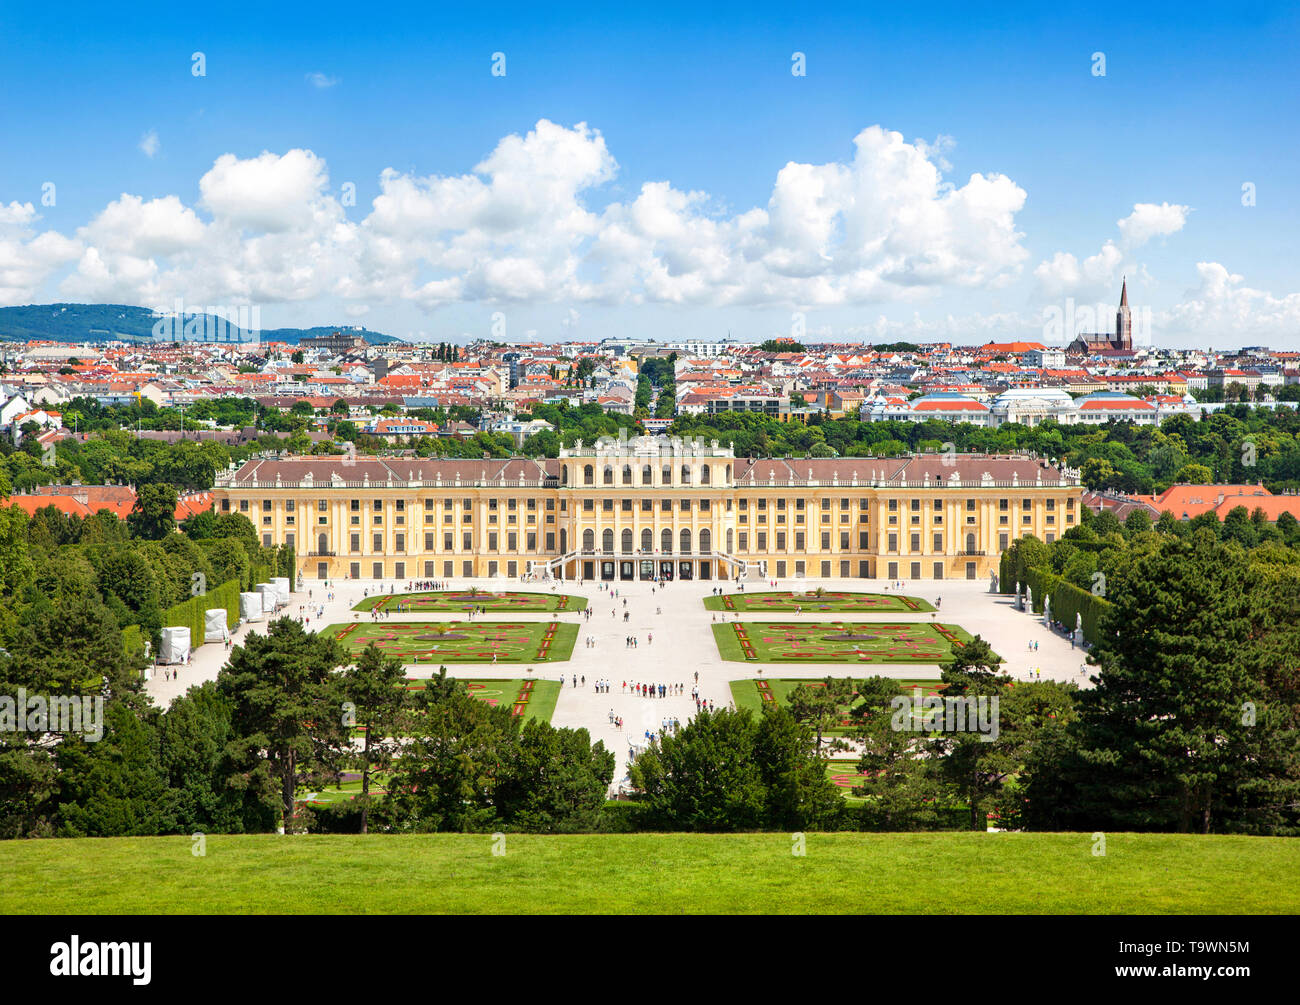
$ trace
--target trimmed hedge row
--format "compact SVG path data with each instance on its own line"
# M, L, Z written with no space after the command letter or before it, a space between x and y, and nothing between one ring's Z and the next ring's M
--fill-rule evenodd
M143 655L144 643L141 626L133 624L125 627L122 631L122 637L124 650L128 656Z
M1036 613L1042 613L1044 597L1050 594L1053 617L1070 628L1076 623L1076 616L1080 616L1085 640L1091 643L1099 639L1099 627L1102 617L1113 606L1102 598L1082 589L1047 570L1042 568L1025 570L1024 583L1033 590L1033 608Z
M235 628L239 623L239 603L240 585L237 580L231 580L211 590L172 607L163 612L163 627L188 627L191 632L191 646L196 647L203 644L205 629L205 612L210 609L223 608L227 614L227 628Z
M1015 580L1014 565L1010 549L1003 551L1000 557L999 578L999 592L1005 595L1011 595L1017 592L1018 585Z

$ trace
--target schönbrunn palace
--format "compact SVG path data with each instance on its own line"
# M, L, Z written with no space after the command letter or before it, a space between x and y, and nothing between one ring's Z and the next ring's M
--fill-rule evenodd
M696 439L643 436L564 448L560 457L463 460L357 456L290 456L253 460L219 476L213 491L217 513L243 512L257 528L264 545L292 545L303 578L475 578L547 572L565 579L731 579L740 575L813 578L978 579L996 571L999 556L1014 538L1031 533L1048 542L1078 522L1082 501L1078 473L1032 457L929 453L897 458L737 458L729 447Z

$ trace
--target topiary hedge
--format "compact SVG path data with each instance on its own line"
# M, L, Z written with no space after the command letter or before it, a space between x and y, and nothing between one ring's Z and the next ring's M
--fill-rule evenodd
M163 616L163 627L188 627L191 632L191 646L195 648L203 644L205 632L205 612L210 609L223 608L227 615L227 628L235 628L239 622L239 601L240 585L237 580L231 580L213 589L165 610Z
M1076 622L1076 615L1080 616L1085 640L1091 643L1097 641L1101 617L1113 606L1108 601L1076 586L1046 569L1037 568L1024 570L1024 583L1033 590L1033 609L1035 613L1042 613L1044 597L1050 595L1052 616L1072 630Z

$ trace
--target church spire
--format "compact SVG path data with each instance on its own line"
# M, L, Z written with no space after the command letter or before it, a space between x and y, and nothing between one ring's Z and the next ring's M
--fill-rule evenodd
M1123 308L1128 306L1127 297L1126 276L1123 281L1120 305L1119 306Z

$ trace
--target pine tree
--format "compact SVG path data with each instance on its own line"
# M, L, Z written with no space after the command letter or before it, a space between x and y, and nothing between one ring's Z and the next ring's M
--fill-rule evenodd
M1296 823L1297 761L1294 710L1287 708L1281 681L1290 687L1300 655L1300 642L1293 614L1271 596L1267 586L1239 548L1222 543L1213 529L1201 528L1188 539L1166 539L1158 551L1138 557L1107 595L1113 606L1103 619L1092 659L1101 667L1096 688L1082 695L1079 743L1078 802L1091 820L1125 828L1211 832L1220 813L1233 829L1243 825L1243 816L1270 815Z

